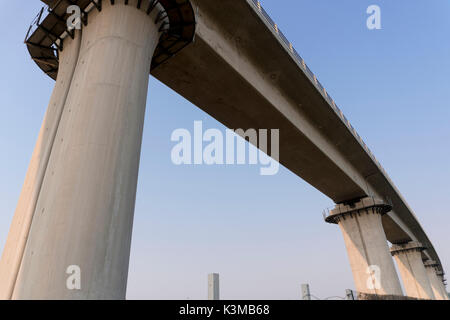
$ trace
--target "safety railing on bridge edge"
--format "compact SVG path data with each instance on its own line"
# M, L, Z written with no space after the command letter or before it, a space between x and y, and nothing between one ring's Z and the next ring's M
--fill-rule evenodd
M44 5L35 17L30 24L29 28L26 34L24 41L26 43L27 40L32 32L33 31L39 27L40 23L44 13L44 11L49 9L48 5Z
M55 14L55 9L63 2L60 0L51 7L49 5L45 4L31 23L25 38L24 43L26 43L32 33L37 29L41 27L41 23L44 17L44 12L54 15L57 19L61 20L63 18ZM61 44L62 42L62 38L58 36L51 33L50 30L46 30L46 36L55 41L52 45L52 49L57 53L57 50L62 48ZM73 29L66 28L66 32L73 38ZM82 15L83 22L86 16L86 14L83 10Z
M388 177L387 173L363 140L353 127L327 91L322 85L314 74L306 64L302 57L298 53L291 43L281 31L278 26L264 9L259 0L251 0L251 2L264 19L278 36L278 40L284 45L287 50L293 57L296 62L306 74L311 82L315 85L318 90L347 127L357 140L380 169L384 173L386 177Z

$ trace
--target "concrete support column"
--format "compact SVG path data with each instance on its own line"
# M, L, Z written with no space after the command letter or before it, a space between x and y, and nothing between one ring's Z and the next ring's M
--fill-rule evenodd
M326 218L326 222L338 224L342 231L357 291L363 293L382 295L394 295L401 296L402 292L398 276L396 272L382 224L382 215L390 211L391 207L380 200L369 198L364 198L357 202L350 205L342 204L337 205Z
M444 277L444 272L442 271L437 271L437 276L440 282L438 283L440 284L444 299L442 300L450 300L448 293L446 289L446 281Z
M81 41L81 34L76 30L74 39L69 37L64 40L64 44L65 50L59 52L59 69L56 81L31 159L10 229L0 262L0 299L10 299L12 295L13 290L25 247L40 191L54 142L71 84L78 58Z
M411 241L410 243L393 245L391 249L391 253L395 259L401 275L407 296L422 299L435 299L435 298L422 258L421 252L425 249L420 242Z
M442 279L439 278L437 267L438 267L438 263L436 261L432 260L428 260L424 263L426 271L426 272L436 300L447 300L448 298L446 294L445 295L445 291Z
M152 57L160 36L159 29L160 23L154 23L159 10L159 5L148 15L146 11L148 2L144 0L141 9L137 9L137 0L130 0L127 5L122 1L112 5L110 1L103 1L102 11L93 10L89 15L89 24L83 28L79 57L38 198L29 234L12 297L17 299L125 299L138 170L149 75Z

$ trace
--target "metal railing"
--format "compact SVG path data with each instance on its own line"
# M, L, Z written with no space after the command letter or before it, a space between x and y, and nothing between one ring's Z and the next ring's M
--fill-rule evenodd
M385 175L387 178L387 173L375 157L361 137L347 119L341 110L326 90L317 79L317 78L307 65L303 59L298 53L290 42L262 6L259 0L251 0L251 1L256 9L261 15L267 24L269 24L279 40L291 54L293 58L315 86L336 113L361 145L379 168Z
M44 11L47 7L48 10L48 6L46 5L44 6L43 6L36 16L32 21L26 34L26 35L24 43L27 40L32 30L34 30L39 27Z
M47 37L53 42L51 47L56 53L58 50L62 50L62 40L61 35L57 35L52 33L51 31L47 29L42 26L41 22L44 23L43 19L45 12L52 15L58 19L58 20L62 20L63 18L55 13L55 9L61 4L61 0L55 4L51 7L48 5L44 5L41 9L36 17L32 22L29 28L25 38L25 43L28 43L28 39L30 38L30 34L32 35L37 29L42 28ZM73 38L74 34L73 31L66 28L66 32Z

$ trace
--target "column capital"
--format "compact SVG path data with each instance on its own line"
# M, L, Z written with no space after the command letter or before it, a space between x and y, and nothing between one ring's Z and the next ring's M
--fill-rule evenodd
M402 253L411 252L420 252L426 249L420 242L416 241L410 241L410 242L402 244L393 244L390 250L392 255L394 256Z
M434 260L428 260L424 261L424 264L426 268L434 268L439 266L439 264Z
M355 215L366 214L378 214L383 215L387 213L392 210L392 206L388 204L383 200L371 197L366 197L350 203L345 203L337 204L334 209L330 210L325 217L326 222L334 224L338 224L341 219L345 220L347 217L351 218Z
M446 279L444 278L445 274L445 272L437 268L441 267L440 266L440 264L433 260L428 260L424 262L425 267L428 268L433 268L438 278L442 278L441 279L444 284L446 283Z
M441 280L444 286L444 290L447 283L447 279L445 277L445 273L441 270L437 270L436 273L437 277Z

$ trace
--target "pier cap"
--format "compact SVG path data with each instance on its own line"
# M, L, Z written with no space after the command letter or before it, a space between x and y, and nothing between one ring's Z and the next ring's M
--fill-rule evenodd
M189 0L136 0L132 1L126 0L40 0L46 4L39 12L29 28L25 39L25 43L32 58L39 67L50 77L56 81L59 63L58 52L64 49L63 40L67 35L73 37L73 31L67 29L67 20L70 15L67 12L67 8L72 5L78 6L81 11L83 24L88 24L88 18L90 10L97 10L101 11L102 3L108 1L112 4L120 4L131 5L131 1L140 8L144 10L149 14L152 10L158 6L164 8L158 19L166 19L168 23L163 23L160 38L152 60L151 71L188 45L194 40L196 22L194 10Z
M383 200L371 197L367 197L351 203L344 203L338 204L331 210L325 216L325 221L329 223L337 224L341 218L345 219L345 217L363 213L374 212L383 215L387 213L392 210L392 205L388 204Z

